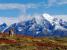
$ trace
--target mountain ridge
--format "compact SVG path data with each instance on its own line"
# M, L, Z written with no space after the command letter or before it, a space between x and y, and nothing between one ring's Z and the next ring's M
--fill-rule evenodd
M59 21L57 18L51 16L49 14L43 14L42 16L39 17L36 17L36 18L35 17L26 21L21 21L22 22L14 23L9 26L6 27L6 29L4 29L2 32L9 32L10 29L14 29L14 32L18 34L20 33L20 34L24 34L24 35L30 35L30 36L34 36L35 38L36 36L41 37L41 36L59 36L60 37L60 36L67 36L67 25L66 24L67 24L67 22L62 20L61 18ZM64 22L66 22L65 24ZM40 22L40 23L39 22ZM61 24L62 24L62 25ZM63 26L62 26L63 25Z

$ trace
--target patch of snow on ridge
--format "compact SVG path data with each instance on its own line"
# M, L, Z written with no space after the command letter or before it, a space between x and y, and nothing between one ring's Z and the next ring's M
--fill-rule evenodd
M60 20L62 19L64 21L67 21L63 19L65 19L65 18L64 16L58 16L54 17L56 16L51 16L48 14L43 14L44 19L48 20L52 25L55 24L55 30L59 29L63 30L67 30L66 28L62 27L59 23ZM66 20L67 18L66 16Z
M54 18L48 14L43 14L44 19L48 20L51 24L52 23Z
M62 19L63 21L67 21L67 15L52 15L52 16L57 18L58 20Z
M42 18L44 17L40 15L38 16L34 16L35 19L37 24L42 24L44 18Z

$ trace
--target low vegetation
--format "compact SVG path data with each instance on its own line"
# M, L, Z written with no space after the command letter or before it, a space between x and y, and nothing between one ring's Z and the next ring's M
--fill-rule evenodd
M67 50L67 37L62 38L50 37L44 37L40 38L36 37L36 38L28 36L20 35L16 34L18 35L9 36L8 34L2 34L1 32L0 37L0 50Z

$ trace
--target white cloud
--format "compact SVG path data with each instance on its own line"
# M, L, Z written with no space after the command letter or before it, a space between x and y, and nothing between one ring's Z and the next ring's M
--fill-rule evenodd
M27 9L32 8L37 8L42 5L38 4L34 4L32 3L28 4L24 4L12 3L2 3L4 4L0 4L0 10L4 10L13 9L17 9L22 11L20 12L26 13Z
M48 3L41 2L36 4L36 3L23 4L15 3L2 3L4 4L0 3L0 10L12 9L16 9L21 10L21 13L24 13L26 15L27 12L26 11L30 8L35 8L33 9L41 7L50 8L51 6L55 6L65 4L67 4L67 0L48 0Z
M0 17L0 25L4 23L5 23L9 26L14 23L16 23L28 20L32 19L32 17L28 15L24 16L22 15L18 17L2 17L4 16Z
M41 6L45 7L45 8L55 5L60 5L67 4L67 0L48 0L48 3L43 2L37 3L33 3L25 4L13 3L2 3L4 4L0 3L0 9L17 9L26 11L28 8L37 8Z
M0 9L23 9L30 8L34 8L34 5L36 4L21 4L13 3L15 4L11 3L8 3L4 4L0 4Z
M48 6L51 6L56 5L54 6L59 5L67 4L67 0L48 0Z
M2 3L4 4L0 3L0 9L17 9L21 10L25 9L25 10L29 8L36 8L42 6L46 7L44 8L49 7L54 5L58 5L67 4L67 0L48 0L48 3L43 2L37 3L33 3L25 4L13 3Z
M60 5L67 4L67 2L59 2L61 3L57 3Z
M14 18L10 17L11 18L5 17L0 17L0 25L4 23L6 23L8 26L16 22L19 22L19 20L20 19L16 18L12 17Z

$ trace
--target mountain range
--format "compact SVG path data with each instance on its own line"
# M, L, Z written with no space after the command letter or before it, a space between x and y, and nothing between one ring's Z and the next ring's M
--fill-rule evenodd
M44 14L38 17L32 17L31 19L23 21L17 22L19 23L14 23L8 26L7 23L0 24L0 32L3 32L1 33L5 32L9 32L9 30L13 29L14 33L18 34L27 35L35 37L39 37L50 36L59 37L63 37L67 36L67 21L63 21L63 19L59 19L51 16L48 14Z

